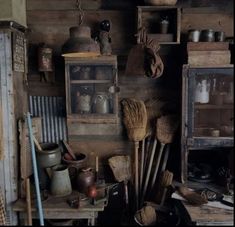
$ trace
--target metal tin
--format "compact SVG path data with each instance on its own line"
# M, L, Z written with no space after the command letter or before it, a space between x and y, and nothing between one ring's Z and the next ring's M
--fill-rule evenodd
M199 42L200 38L200 34L201 34L200 30L196 30L192 29L194 30L189 30L188 33L188 41L193 42Z
M38 50L38 70L44 72L48 72L53 71L52 68L52 49L50 48L40 47Z
M219 31L215 32L215 41L218 42L224 42L225 38L225 33L222 31Z
M167 34L168 32L169 25L169 21L166 17L166 19L162 19L160 22L160 33L163 34Z
M211 29L206 29L201 31L200 41L205 42L214 42L215 40L215 32Z

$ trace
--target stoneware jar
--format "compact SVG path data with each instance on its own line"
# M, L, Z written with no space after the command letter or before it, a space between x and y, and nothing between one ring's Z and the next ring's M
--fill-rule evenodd
M77 187L78 191L82 193L86 193L88 188L88 187L94 185L95 181L95 175L92 169L93 168L87 167L89 168L83 168L78 172L77 179Z
M43 143L41 144L40 144L42 148L42 151L40 151L36 149L37 161L40 167L43 168L48 168L57 165L61 163L61 149L58 144L54 143Z

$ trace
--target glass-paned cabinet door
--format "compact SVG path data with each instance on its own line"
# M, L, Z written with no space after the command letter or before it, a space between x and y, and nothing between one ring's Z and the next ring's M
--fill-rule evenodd
M196 68L189 70L188 85L188 103L189 137L208 137L215 138L230 137L234 137L234 86L233 67L220 68L218 67L216 68Z
M103 122L112 122L116 121L118 108L117 107L117 62L115 56L111 56L107 57L99 57L91 59L65 59L66 77L67 114L68 117L78 121L94 123Z

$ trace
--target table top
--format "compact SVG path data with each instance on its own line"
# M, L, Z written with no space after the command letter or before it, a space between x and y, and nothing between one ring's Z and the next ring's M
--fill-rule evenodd
M90 200L88 199L83 200L81 199L79 201L79 208L74 208L70 207L67 201L70 198L81 198L81 197L77 191L73 191L69 196L60 197L56 197L49 195L47 199L43 201L42 202L42 207L44 211L67 212L73 213L82 212L98 212L103 211L105 206L104 202L101 202L95 205L91 204ZM26 211L27 204L25 199L18 199L13 205L13 210L15 211L22 212ZM32 200L32 211L36 211L36 200Z
M196 206L191 205L186 201L181 201L188 213L191 219L191 221L201 225L203 224L205 225L207 224L208 226L208 223L212 225L233 225L234 221L234 211L215 207L211 207L206 205Z

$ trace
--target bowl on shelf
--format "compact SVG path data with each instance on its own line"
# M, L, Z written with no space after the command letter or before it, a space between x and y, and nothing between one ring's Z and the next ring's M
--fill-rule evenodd
M220 129L221 131L222 136L233 136L234 134L234 126L232 125L222 125Z
M144 0L146 4L158 6L163 5L168 6L172 6L176 4L177 2L177 0Z
M199 137L219 137L220 135L220 130L215 128L199 127L198 128L194 128L194 136Z

